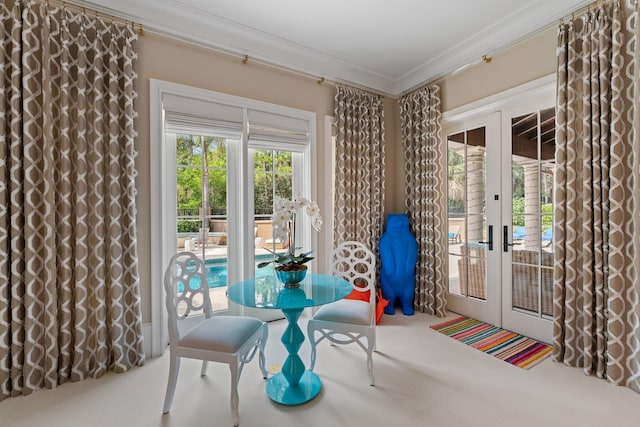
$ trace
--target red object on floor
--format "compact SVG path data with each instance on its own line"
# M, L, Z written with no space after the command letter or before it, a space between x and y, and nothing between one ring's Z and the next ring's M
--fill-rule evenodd
M382 294L380 289L378 289L376 295L377 295L376 310L376 324L379 324L382 316L384 312L384 308L388 305L389 301L383 298ZM369 302L370 296L370 291L361 292L354 289L345 299L360 300L367 302Z

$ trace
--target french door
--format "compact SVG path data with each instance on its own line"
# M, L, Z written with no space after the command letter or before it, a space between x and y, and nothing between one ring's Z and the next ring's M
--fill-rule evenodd
M249 270L244 277L262 277L274 274L273 269L273 263L261 268L257 266L261 262L274 259L278 254L283 254L288 250L287 243L275 238L273 226L274 212L274 201L278 198L291 200L297 194L303 194L303 186L304 178L302 172L305 159L302 152L278 149L276 144L261 143L249 149L249 163L253 165L253 172L250 178L248 187L252 189L252 199L249 203L253 212L252 218L253 236L252 245L254 250L250 252ZM269 321L284 318L282 310L268 310L246 307L242 307L243 314Z
M191 251L204 262L212 307L214 311L224 311L229 309L226 291L229 278L237 274L232 267L238 263L236 252L229 251L229 247L233 247L238 235L231 231L237 228L229 225L228 202L235 203L234 199L228 200L227 196L228 176L227 171L229 154L239 143L239 136L229 138L219 134L203 134L198 131L177 133L167 132L165 136L169 146L175 149L175 172L168 174L174 178L170 192L175 202L175 217L171 216L168 221L175 224L175 251Z
M239 177L234 172L240 149L239 137L226 137L221 134L204 135L195 131L178 133L167 132L165 136L168 146L175 149L175 174L169 174L175 184L169 191L176 204L176 216L168 218L169 227L176 230L175 239L176 244L175 251L190 251L204 261L210 297L214 311L225 311L230 309L226 291L229 285L245 278L273 274L272 267L258 268L258 264L287 250L283 243L274 238L273 221L274 199L279 198L292 199L295 194L303 194L303 174L304 152L276 149L278 144L261 142L259 148L248 149L249 163L253 171L245 186L245 191L229 191L238 186ZM249 194L253 196L246 201L247 211L252 211L251 227L239 227L242 217L228 212L239 212L243 197ZM249 310L248 314L266 321L283 317L281 311ZM240 246L239 241L244 239L246 251L233 250Z
M555 176L555 109L546 102L535 104L504 111L502 120L504 141L503 148L503 192L510 203L503 205L503 220L502 273L503 294L502 305L503 327L546 342L552 341L553 294L553 187Z
M151 191L150 229L151 233L151 350L154 355L162 354L167 344L165 297L162 284L165 269L172 255L179 251L191 251L205 261L211 298L216 312L242 313L243 308L227 301L226 286L256 275L268 273L256 267L273 238L273 230L270 226L273 196L300 195L314 199L312 182L315 172L311 159L315 153L315 113L197 88L151 79L150 87ZM301 220L297 245L313 248L316 243L311 233L311 225ZM277 310L259 310L254 315L266 320L275 315L282 316Z
M494 324L500 323L500 234L501 196L498 190L500 185L500 168L496 167L500 158L500 117L499 112L472 120L468 120L447 128L448 214L448 296L448 307L452 310Z
M519 103L517 107L505 108L498 112L448 123L445 127L447 141L448 203L448 243L449 253L448 276L448 306L451 310L550 343L552 336L553 258L553 187L555 172L555 114L552 96L538 96Z

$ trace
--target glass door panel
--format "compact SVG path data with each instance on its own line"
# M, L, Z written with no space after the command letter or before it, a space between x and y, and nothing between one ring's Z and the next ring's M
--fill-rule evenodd
M257 265L262 262L272 260L279 254L285 253L288 249L288 242L279 239L274 236L273 222L274 202L277 198L291 199L293 195L293 166L292 162L294 154L289 151L283 151L272 149L251 149L249 154L253 156L253 169L254 235L254 256L253 260L255 277L262 277L274 274L274 263L261 268ZM253 316L259 316L263 320L275 320L283 317L281 310L258 310L244 307L244 313Z
M485 242L487 225L484 213L485 207L485 150L486 139L484 127L448 136L448 169L449 193L448 214L450 267L449 272L449 291L462 296L468 296L484 300L486 296L486 269Z
M292 152L269 150L252 150L254 162L254 229L256 233L255 244L255 251L256 277L272 273L273 264L259 269L256 264L266 260L274 259L275 254L281 254L287 251L288 242L275 238L272 224L273 222L274 200L278 198L292 199Z
M226 297L226 291L228 283L228 271L229 255L227 249L229 237L227 233L227 142L225 138L191 134L174 134L176 145L176 203L177 215L176 246L178 251L191 251L204 261L206 267L207 279L212 304L214 311L224 311L228 309L228 301Z
M509 286L504 294L503 319L504 326L536 338L548 341L550 337L553 289L553 196L552 192L555 172L555 111L552 107L513 115L509 118L510 164L511 218L511 243L505 247L508 270L503 268L503 286Z
M496 168L488 170L487 165L488 159L497 157L494 150L499 149L499 115L486 116L476 127L470 123L461 125L461 130L451 129L447 134L448 242L449 263L448 268L448 290L450 297L448 303L452 310L494 323L499 305L498 293L494 280L489 279L495 274L496 268L488 268L495 264L499 254L492 231L499 220L498 202L490 202L496 192L494 187L499 184L499 174L495 174Z

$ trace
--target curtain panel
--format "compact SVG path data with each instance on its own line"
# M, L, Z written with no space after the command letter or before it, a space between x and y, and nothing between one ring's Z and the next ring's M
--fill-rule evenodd
M401 131L405 168L406 207L414 235L418 241L419 255L416 271L416 282L414 304L416 310L440 317L446 316L446 281L447 249L445 237L446 223L446 194L443 144L441 140L441 106L438 85L431 85L403 96L400 101Z
M0 39L2 43L0 97L0 400L12 396L28 394L40 388L53 388L64 382L99 376L109 370L121 372L144 362L136 241L135 166L135 73L134 69L136 33L130 27L36 1L2 1L0 8Z
M557 129L554 244L555 249L554 296L554 359L570 366L583 367L586 374L606 378L616 385L626 385L640 393L640 286L638 249L640 245L640 182L637 175L640 169L638 60L637 51L637 6L633 0L598 6L583 16L560 26L558 35L557 110Z
M384 122L383 97L343 85L337 84L337 92L335 98L335 115L337 123L335 189L334 220L334 247L344 241L353 240L361 242L379 256L378 245L382 232L384 220L384 178L385 168L384 145Z

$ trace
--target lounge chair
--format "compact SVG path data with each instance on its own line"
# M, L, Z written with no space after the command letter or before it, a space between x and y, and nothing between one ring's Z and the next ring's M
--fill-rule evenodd
M457 225L455 226L449 226L448 235L449 243L451 244L460 243L461 241L459 231L461 226Z

